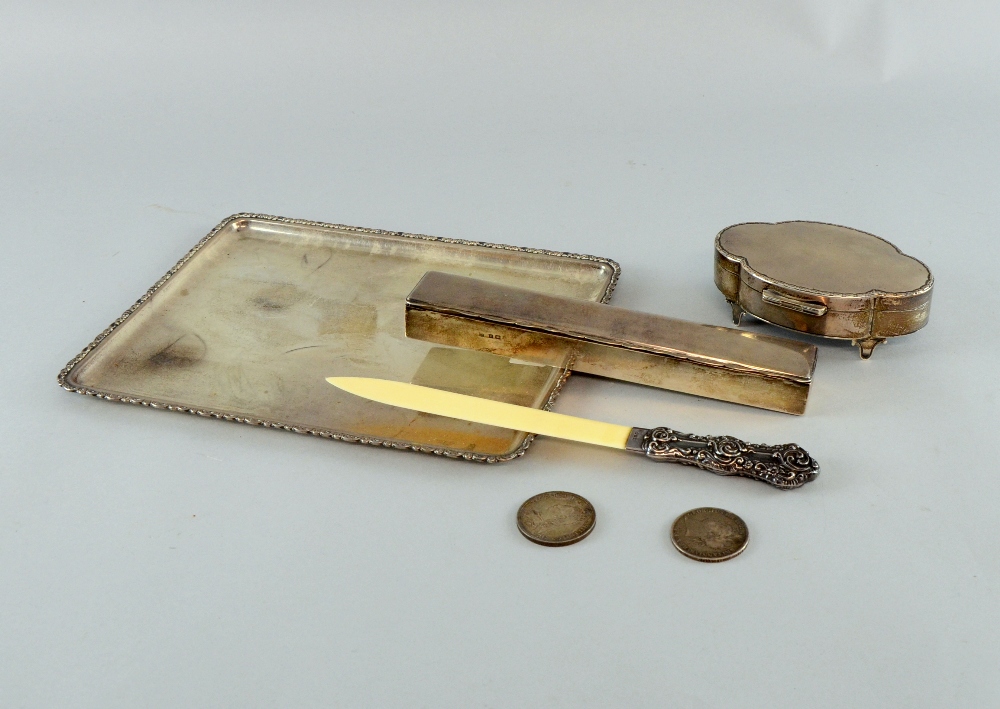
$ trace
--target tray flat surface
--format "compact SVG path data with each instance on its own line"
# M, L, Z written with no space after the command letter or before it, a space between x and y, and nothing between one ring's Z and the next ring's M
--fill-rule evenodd
M382 444L490 462L509 459L522 453L531 439L525 433L416 413L363 400L327 385L327 376L371 376L410 382L540 408L551 403L565 377L565 370L517 364L491 354L440 347L404 337L404 298L427 270L443 271L555 294L606 302L617 281L619 266L607 259L240 213L223 221L137 303L60 372L59 382L65 389L125 402L150 405L346 440Z

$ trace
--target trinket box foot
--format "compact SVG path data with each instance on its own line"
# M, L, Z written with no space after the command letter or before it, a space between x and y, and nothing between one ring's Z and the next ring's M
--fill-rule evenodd
M852 341L852 345L859 347L861 358L866 360L870 358L876 346L886 342L887 338L865 338L867 339L855 340Z
M732 315L733 323L737 326L741 326L744 311L737 301L731 300L727 300L732 309Z

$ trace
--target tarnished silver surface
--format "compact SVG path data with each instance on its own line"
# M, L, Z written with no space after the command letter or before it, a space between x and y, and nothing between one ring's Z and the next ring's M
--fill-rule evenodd
M382 376L537 408L548 408L568 372L514 363L488 354L435 347L404 337L404 297L427 270L457 270L522 286L598 300L607 300L618 278L619 266L609 259L252 214L236 214L221 222L133 305L62 370L57 381L65 389L106 399L344 440L491 463L522 455L532 437L526 433L425 415L339 395L322 380L331 375Z
M626 443L626 450L645 455L652 460L693 466L722 476L739 476L755 479L781 489L794 489L814 479L819 473L819 465L805 450L795 444L772 445L752 444L730 436L703 436L681 433L665 427L651 429L633 428Z

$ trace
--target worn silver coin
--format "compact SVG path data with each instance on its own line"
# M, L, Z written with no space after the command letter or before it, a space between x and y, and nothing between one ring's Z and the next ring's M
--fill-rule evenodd
M743 552L748 544L749 534L746 524L740 517L726 510L712 507L703 507L690 510L679 516L673 524L671 531L671 540L679 552L692 559L704 562L719 562L734 558Z
M517 526L522 535L531 541L546 546L563 546L572 544L580 541L590 534L596 524L596 513L591 503L581 496L566 491L550 491L533 496L523 503L517 512Z

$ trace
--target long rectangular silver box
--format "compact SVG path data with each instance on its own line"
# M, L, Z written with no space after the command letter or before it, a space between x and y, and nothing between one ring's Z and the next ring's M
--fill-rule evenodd
M817 355L816 346L792 340L632 311L575 298L552 295L493 282L438 272L427 272L406 299L406 337L505 356L517 360L588 373L675 391L794 414L804 413Z

